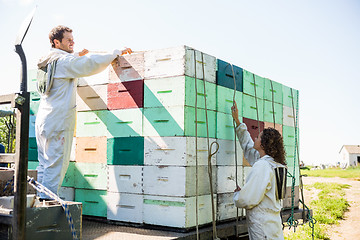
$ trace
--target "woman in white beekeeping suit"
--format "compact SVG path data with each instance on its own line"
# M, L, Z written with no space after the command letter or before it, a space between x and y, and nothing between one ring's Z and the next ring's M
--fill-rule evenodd
M84 56L89 52L85 49L79 54L73 54L74 41L71 29L61 25L52 29L49 35L50 42L52 46L49 53L40 59L38 63L38 90L41 95L40 103L35 125L36 138L37 142L39 166L37 168L39 182L57 195L69 164L70 155L75 125L76 101L76 91L78 78L94 75L106 69L107 67L117 56L132 52L131 49L115 50L110 54ZM40 199L48 200L49 197L40 192ZM40 82L41 76L45 76L45 72L49 75Z
M253 142L245 124L239 122L238 111L236 102L232 108L232 115L236 123L236 132L245 157L252 166L251 170L243 187L235 189L234 200L236 207L242 208L246 208L246 217L248 226L249 238L253 240L271 239L284 239L282 228L282 221L280 215L281 207L281 201L285 196L287 167L286 167L284 146L281 134L274 128L265 128Z

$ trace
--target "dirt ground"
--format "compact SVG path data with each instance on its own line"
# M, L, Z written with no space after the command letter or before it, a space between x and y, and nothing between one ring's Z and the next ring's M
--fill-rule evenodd
M350 205L349 211L345 213L345 218L340 221L338 225L333 225L330 229L328 233L331 240L360 240L360 181L355 180L336 177L334 178L306 177L303 177L303 181L304 185L308 185L312 184L316 182L332 182L342 184L347 184L351 186L349 189L345 189L346 194L346 198ZM317 195L314 191L309 192L304 189L304 193L305 203L309 204L310 202Z

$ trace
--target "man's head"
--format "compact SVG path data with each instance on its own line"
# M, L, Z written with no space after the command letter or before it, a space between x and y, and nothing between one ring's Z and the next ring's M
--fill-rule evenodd
M61 25L58 26L54 28L53 28L49 34L49 36L50 42L53 48L55 48L60 49L69 53L73 53L74 42L73 40L72 29L69 28Z

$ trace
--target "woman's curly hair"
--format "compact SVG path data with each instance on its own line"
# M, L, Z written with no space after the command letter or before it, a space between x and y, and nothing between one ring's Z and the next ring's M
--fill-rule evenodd
M283 140L283 139L280 133L276 129L272 128L267 128L263 130L261 137L261 145L264 150L266 154L274 158L275 161L281 164L286 165L286 160L285 158L286 154L284 149Z

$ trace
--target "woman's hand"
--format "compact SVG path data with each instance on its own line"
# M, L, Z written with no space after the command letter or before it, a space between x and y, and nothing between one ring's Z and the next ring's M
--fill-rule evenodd
M237 192L241 190L241 189L238 185L234 191L235 192Z

